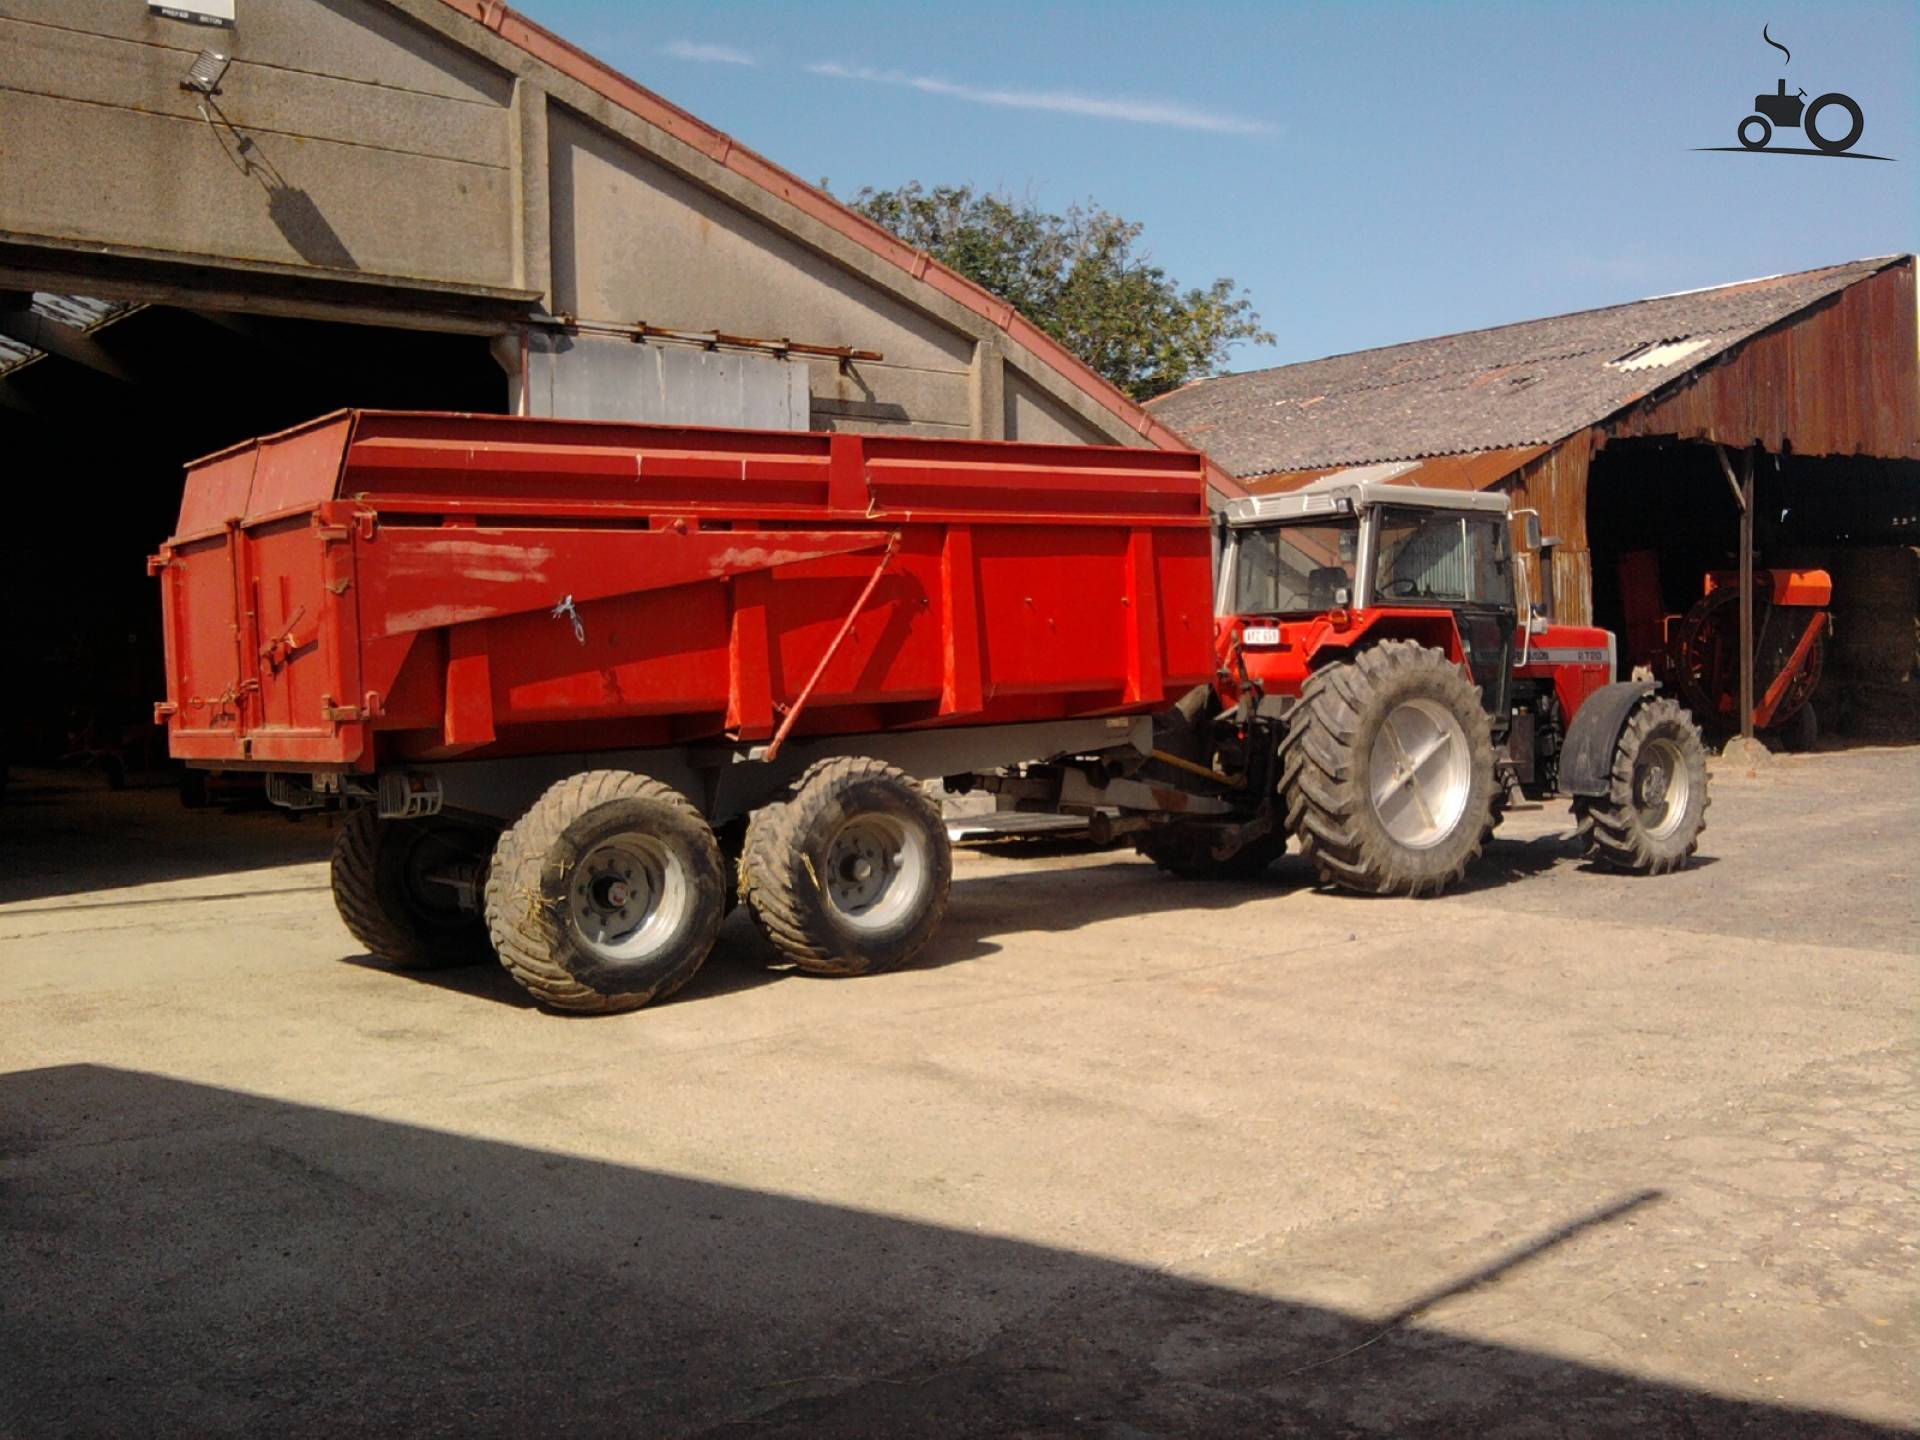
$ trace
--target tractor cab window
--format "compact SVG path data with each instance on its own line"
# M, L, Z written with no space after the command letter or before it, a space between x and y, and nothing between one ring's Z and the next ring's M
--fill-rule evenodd
M1373 594L1376 604L1413 603L1512 607L1513 595L1506 526L1502 516L1428 510L1384 508L1379 512Z
M1340 523L1287 525L1234 531L1234 559L1232 577L1232 607L1235 614L1280 614L1317 612L1353 603L1358 531L1357 523L1351 520Z

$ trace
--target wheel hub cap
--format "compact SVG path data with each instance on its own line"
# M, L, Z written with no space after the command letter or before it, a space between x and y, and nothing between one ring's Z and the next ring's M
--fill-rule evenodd
M1673 741L1660 737L1648 742L1635 759L1632 784L1634 806L1641 824L1652 837L1663 838L1676 832L1684 822L1689 808L1692 784L1683 755Z
M870 811L849 818L831 838L825 867L827 899L842 921L857 929L882 929L895 923L913 908L929 879L930 862L923 836L895 816Z
M1390 711L1375 738L1368 761L1368 783L1374 811L1391 838L1408 848L1423 849L1440 843L1456 830L1472 789L1472 764L1465 732L1451 712L1433 700L1418 699L1405 702Z
M1658 805L1664 800L1668 785L1668 778L1665 770L1656 765L1647 769L1642 786L1642 803L1648 805Z
M685 863L675 850L654 836L620 835L594 847L575 864L568 893L568 917L582 947L602 959L618 961L644 960L669 943L694 904Z

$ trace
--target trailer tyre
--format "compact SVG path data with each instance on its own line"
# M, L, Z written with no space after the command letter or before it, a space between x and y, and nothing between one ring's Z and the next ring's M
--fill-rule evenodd
M489 830L446 819L383 820L369 807L353 809L336 834L331 863L331 883L336 906L346 929L372 954L402 969L427 969L479 962L489 957L487 927L477 911L460 907L457 890L429 877L460 865L483 869L495 838Z
M1578 796L1572 805L1587 858L1608 869L1637 874L1663 874L1682 867L1697 848L1709 802L1704 743L1688 712L1672 699L1658 697L1633 710L1615 747L1607 795L1596 797Z
M1489 721L1466 674L1439 651L1412 641L1389 640L1314 672L1305 685L1282 749L1287 823L1324 882L1359 893L1414 895L1436 893L1459 880L1490 834L1495 781Z
M630 771L587 771L555 783L519 821L501 836L486 889L487 925L502 963L515 980L546 1005L562 1010L603 1013L636 1009L679 988L699 969L712 947L725 910L726 866L712 830L690 802L670 786Z
M846 976L888 969L905 963L929 941L945 913L950 888L951 854L946 829L935 806L907 774L877 760L849 757L820 762L802 775L787 800L763 807L752 816L740 865L740 892L762 933L777 950L800 969L816 974Z

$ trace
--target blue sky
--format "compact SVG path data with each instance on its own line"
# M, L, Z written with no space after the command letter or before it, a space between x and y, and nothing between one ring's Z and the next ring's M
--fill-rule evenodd
M1277 343L1237 349L1229 367L1241 370L1920 246L1920 6L1904 3L1664 4L1025 4L693 3L689 0L518 0L523 12L810 181L826 178L843 197L865 184L969 182L1059 207L1089 199L1143 223L1154 259L1189 285L1230 274L1249 291ZM1695 152L1693 146L1730 145L1755 96L1783 77L1813 97L1838 89L1860 102L1867 126L1854 150L1895 157L1895 162ZM1790 62L1761 39L1762 23L1793 52Z

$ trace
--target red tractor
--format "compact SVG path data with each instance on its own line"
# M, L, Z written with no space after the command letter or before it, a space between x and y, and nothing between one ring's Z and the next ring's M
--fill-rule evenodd
M1553 623L1550 581L1531 604L1511 547L1512 520L1522 518L1544 582L1551 574L1551 550L1532 511L1510 514L1506 496L1332 477L1293 493L1237 499L1219 517L1220 558L1215 613L1218 676L1157 723L1152 757L1131 769L1106 761L1035 767L987 784L1037 808L1083 808L1096 816L1096 830L1134 831L1136 847L1166 870L1194 877L1262 871L1293 837L1326 883L1364 893L1416 895L1436 892L1459 880L1494 828L1511 792L1537 799L1568 792L1589 857L1608 869L1655 874L1679 868L1695 850L1708 803L1704 745L1689 713L1650 682L1615 682L1615 637L1601 629Z

